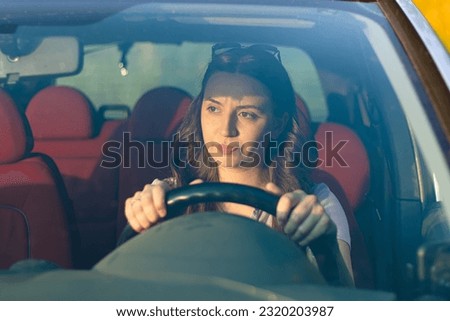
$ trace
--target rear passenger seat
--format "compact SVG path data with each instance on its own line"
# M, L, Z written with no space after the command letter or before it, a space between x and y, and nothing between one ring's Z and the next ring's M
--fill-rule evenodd
M73 218L69 199L60 174L52 160L46 155L30 153L33 145L33 139L25 118L20 115L14 103L7 93L0 89L0 229L0 269L8 268L17 261L25 259L34 259L47 260L67 268L72 267L72 257L71 238L75 235L69 232L68 224Z
M155 161L159 161L163 157L167 158L167 154L161 155L160 144L161 140L170 140L173 135L180 124L193 98L186 92L178 88L168 86L155 88L147 92L139 99L134 108L127 124L127 132L129 132L132 141L137 141L146 144L146 142L155 142L154 150L156 154L150 153ZM170 176L171 172L169 167L163 168L158 168L152 167L147 164L142 168L138 167L137 150L129 151L131 164L130 168L125 168L121 165L120 174L119 197L119 205L117 221L117 232L119 236L126 223L124 211L125 200L137 191L142 189L145 184L149 184L156 178L165 178Z
M72 88L63 86L52 86L44 89L35 95L30 102L26 111L35 139L34 151L45 153L53 158L61 172L75 211L76 223L80 236L79 248L76 253L75 260L75 268L89 268L115 247L115 241L117 202L118 170L112 169L106 169L99 166L102 159L102 144L113 136L123 122L119 121L109 121L102 126L99 135L94 136L94 111L88 99L80 92Z

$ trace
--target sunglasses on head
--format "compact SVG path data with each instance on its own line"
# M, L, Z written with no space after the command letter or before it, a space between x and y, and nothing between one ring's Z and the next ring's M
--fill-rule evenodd
M237 43L218 43L212 46L212 57L237 49L246 49L262 51L269 53L273 56L281 63L281 58L280 51L274 46L262 44L244 45Z

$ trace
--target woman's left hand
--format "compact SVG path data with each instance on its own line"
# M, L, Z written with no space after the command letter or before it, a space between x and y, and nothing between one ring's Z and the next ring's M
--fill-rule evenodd
M281 196L277 205L277 209L276 217L284 233L301 246L306 246L312 241L319 238L324 237L331 240L336 241L336 226L327 214L315 195L309 195L301 190L297 190L283 194L279 187L272 183L266 184L266 190Z

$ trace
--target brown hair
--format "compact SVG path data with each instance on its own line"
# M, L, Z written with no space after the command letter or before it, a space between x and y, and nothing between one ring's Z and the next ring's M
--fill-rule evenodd
M192 103L184 120L180 126L177 141L189 141L189 147L180 152L179 159L187 163L187 167L179 166L172 161L171 165L173 174L177 181L179 186L187 185L191 181L198 178L208 182L215 182L219 181L217 168L206 166L202 160L209 156L206 148L195 148L194 141L204 145L200 123L201 107L206 86L212 75L218 72L238 73L254 78L266 86L273 104L273 116L281 119L285 113L288 120L284 128L277 138L277 142L291 142L293 148L285 149L284 154L277 153L272 159L276 166L267 166L267 173L269 180L278 185L285 193L300 188L311 194L312 184L309 178L309 170L301 161L298 166L290 168L286 165L288 161L293 159L293 152L300 152L303 145L309 138L306 133L302 131L298 121L307 122L303 115L297 111L293 87L286 70L281 63L270 53L257 48L246 47L231 49L213 57L205 73L200 94ZM217 206L213 204L200 204L192 207L188 212L207 210L217 210ZM198 159L200 166L192 166ZM267 147L266 152L271 151Z

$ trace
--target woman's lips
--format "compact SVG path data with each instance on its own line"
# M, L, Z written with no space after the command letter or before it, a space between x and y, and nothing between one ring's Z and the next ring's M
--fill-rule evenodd
M235 151L239 150L239 148L238 144L233 144L233 143L228 145L224 144L221 144L222 154L226 155L230 155L231 154Z

